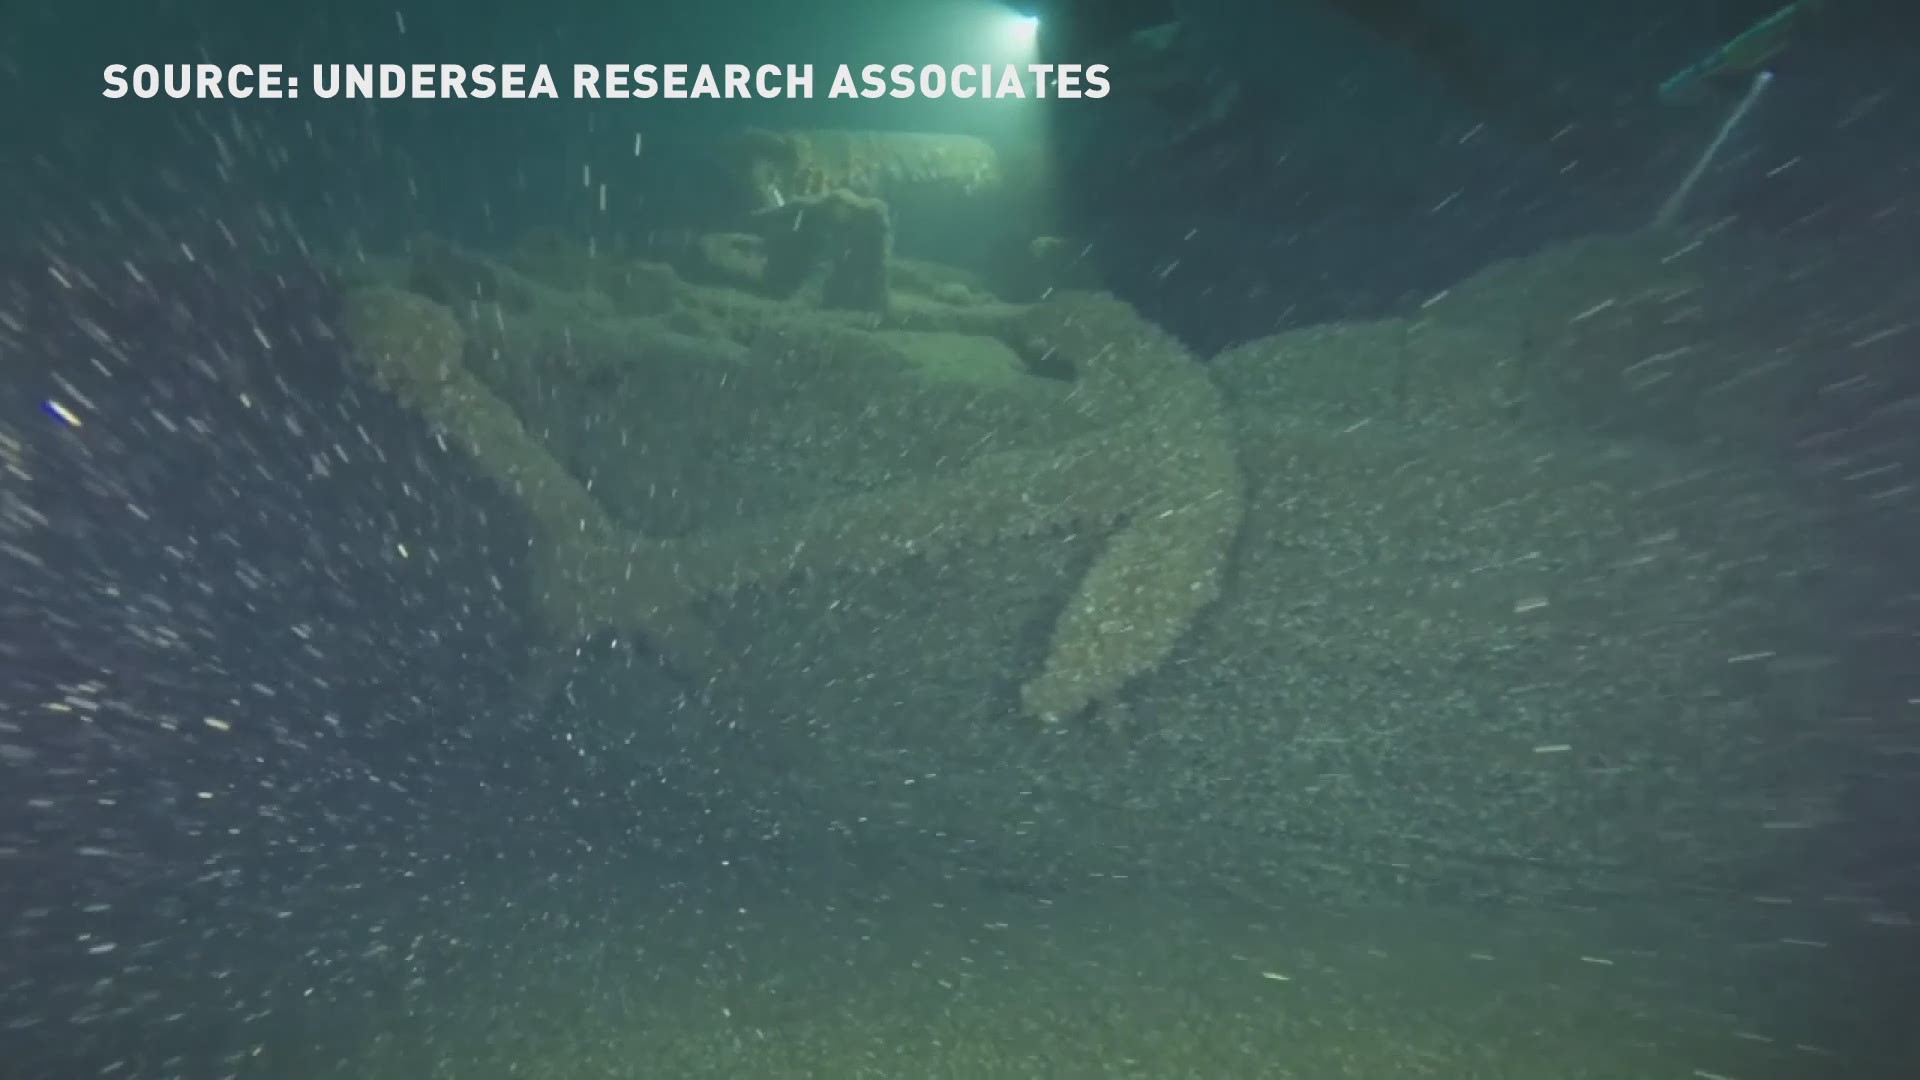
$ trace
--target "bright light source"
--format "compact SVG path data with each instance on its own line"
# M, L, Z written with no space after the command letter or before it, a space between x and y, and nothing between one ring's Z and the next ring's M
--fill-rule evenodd
M1009 45L1024 50L1030 50L1036 45L1041 21L1037 15L1013 13L1007 15L1006 38Z

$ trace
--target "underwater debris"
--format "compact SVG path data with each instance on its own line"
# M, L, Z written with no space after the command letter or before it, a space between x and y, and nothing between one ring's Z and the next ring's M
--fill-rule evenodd
M714 653L704 627L688 611L697 596L639 545L629 545L591 494L524 429L514 412L462 365L465 332L450 310L421 296L386 287L370 287L347 294L343 318L353 360L383 388L434 428L452 436L477 468L519 503L537 532L533 590L545 625L558 638L579 638L610 624L638 630L677 663L699 671ZM617 598L606 586L618 581Z
M1823 0L1796 0L1753 25L1706 56L1663 82L1660 87L1660 96L1666 101L1683 101L1697 96L1704 85L1732 77L1765 74L1765 66L1791 46L1794 34L1805 20L1823 7Z
M997 153L990 144L976 137L952 134L862 131L749 129L723 141L718 150L720 165L739 205L748 211L779 208L797 198L841 190L872 198L891 199L909 188L958 201L998 188L1004 179Z
M554 635L574 639L607 629L639 631L671 658L701 670L713 663L713 645L692 609L707 594L805 573L846 568L877 570L907 559L1077 524L1114 531L1060 616L1044 664L1022 691L1024 708L1035 717L1065 718L1109 697L1163 661L1201 611L1219 595L1220 579L1243 512L1244 497L1221 401L1204 370L1180 345L1118 300L1097 294L1064 294L1033 308L974 305L1015 348L1055 353L1078 377L1075 405L1094 431L1047 447L984 454L942 475L916 479L724 528L659 540L614 525L598 502L462 364L463 330L447 307L397 289L374 286L349 295L347 325L357 361L384 387L435 426L455 433L476 464L520 501L542 535L535 587ZM518 282L513 271L483 261L491 281ZM862 331L822 325L829 341ZM575 318L591 306L575 303L568 309Z
M1614 882L1613 866L1646 864L1689 880L1719 880L1778 856L1783 835L1751 824L1781 818L1754 778L1821 773L1803 753L1787 764L1736 734L1797 720L1767 710L1766 672L1726 657L1821 646L1804 636L1826 579L1787 571L1764 578L1776 620L1720 613L1725 589L1753 590L1752 565L1816 566L1799 545L1807 525L1774 481L1642 438L1646 416L1732 406L1760 417L1752 399L1711 390L1725 369L1695 360L1648 392L1635 366L1704 332L1689 318L1711 281L1677 235L1639 234L1561 246L1491 267L1399 319L1296 331L1229 351L1204 367L1118 300L1068 292L1039 305L941 305L915 284L883 319L680 282L669 314L628 318L604 294L551 291L487 259L502 301L450 305L467 333L464 367L502 399L610 523L593 548L536 563L535 595L587 597L592 606L553 604L557 634L669 635L712 624L703 694L720 715L755 717L776 697L795 720L757 731L770 775L819 781L782 812L874 816L876 779L964 775L968 786L921 784L899 798L917 828L982 831L1119 874L1159 865L1227 869L1240 878L1357 891L1436 875L1542 894ZM1026 372L930 377L894 341L919 325L991 336L1026 362ZM1412 836L1353 776L1360 761L1380 775L1442 778L1408 793L1425 827ZM1595 808L1624 798L1695 823L1683 836L1590 828ZM1063 808L1048 827L992 832L977 807L1037 797ZM1022 715L1088 718L1055 740L1003 723L1015 683ZM1290 839L1270 858L1247 860L1247 836ZM1393 870L1340 875L1357 854ZM1440 868L1464 850L1486 866Z
M821 193L798 196L754 215L753 221L765 243L765 261L761 279L764 289L775 298L787 298L807 286L818 273L819 306L884 314L889 308L888 270L892 247L892 226L886 202L845 189L834 189Z

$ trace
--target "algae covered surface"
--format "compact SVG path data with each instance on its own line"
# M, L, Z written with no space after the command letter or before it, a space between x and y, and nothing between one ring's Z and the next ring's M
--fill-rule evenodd
M341 1065L367 1077L434 1077L1208 1077L1443 1076L1607 1078L1705 1074L1766 1079L1820 1075L1898 1075L1903 1048L1873 1039L1888 1017L1812 1000L1810 985L1871 987L1847 972L1888 939L1848 931L1821 949L1779 940L1780 923L1758 910L1735 915L1703 937L1700 908L1654 912L1538 911L1491 920L1485 911L1440 906L1270 905L1219 893L1170 896L1136 882L1101 882L1070 890L1034 890L968 875L937 882L868 865L780 882L689 882L673 907L637 907L631 889L593 879L570 882L615 897L574 918L476 911L475 940L515 943L511 949L458 960L464 991L397 999L413 1017L365 1016L368 1038L350 1033Z
M1721 450L1619 431L1616 400L1639 390L1588 374L1684 331L1709 263L1673 258L1672 237L1599 239L1493 268L1412 316L1310 329L1245 344L1204 364L1116 298L1068 291L1023 304L905 292L887 317L838 312L698 281L699 259L684 267L576 254L602 288L569 288L497 260L424 242L348 292L354 353L434 427L502 426L499 435L465 437L476 464L516 500L534 526L532 595L558 649L622 634L662 659L747 737L709 748L734 772L764 773L767 790L797 790L789 812L828 821L885 806L905 829L934 828L1052 864L1321 884L1323 868L1358 854L1370 865L1490 859L1490 888L1531 866L1576 891L1666 874L1706 888L1743 882L1810 834L1799 827L1834 813L1838 760L1791 741L1802 708L1840 690L1845 668L1821 621L1860 587L1787 484ZM440 349L437 382L381 374L425 339ZM1010 801L1038 806L1047 823L1011 831L976 808ZM1724 409L1713 381L1699 380L1663 409ZM600 679L592 659L544 677ZM594 738L620 742L623 723L595 721ZM1244 848L1246 837L1269 837L1283 857ZM971 341L936 370L926 353ZM875 783L918 787L875 803ZM649 281L642 305L622 300L634 280ZM1778 392L1740 387L1759 406Z
M898 275L884 312L847 312L712 271L710 244L659 260L574 252L568 273L512 252L491 257L430 241L345 271L354 355L431 426L469 432L503 410L523 420L465 449L533 523L531 599L550 612L535 701L611 760L677 759L713 795L751 789L749 832L790 853L770 892L672 905L534 958L514 985L553 985L550 1012L504 1020L484 990L459 1007L488 1037L451 1075L1078 1076L1793 1076L1828 1067L1887 1069L1900 1051L1816 1034L1875 1022L1803 1003L1902 917L1799 894L1788 875L1840 813L1846 752L1801 739L1809 710L1843 697L1848 661L1825 628L1864 592L1819 510L1739 448L1788 394L1778 378L1731 379L1700 360L1674 378L1648 374L1709 333L1721 264L1671 234L1593 238L1495 266L1404 314L1280 333L1202 361L1115 297L1067 290L1012 304L931 264ZM364 1068L394 1070L441 1030L390 1037ZM438 382L387 372L424 339L438 349ZM626 694L706 714L657 731Z
M1764 1077L1897 1075L1903 1053L1871 963L1909 949L1911 917L1892 892L1811 885L1860 797L1861 744L1833 737L1827 716L1872 745L1885 714L1845 712L1862 666L1838 627L1881 602L1833 513L1747 442L1793 399L1785 374L1730 379L1713 350L1726 256L1647 233L1582 240L1499 264L1399 314L1282 331L1204 359L1114 294L1067 287L1005 300L990 277L933 262L889 261L885 305L848 310L823 290L765 288L754 235L617 254L543 233L490 253L430 236L330 259L314 281L338 306L298 337L339 349L326 390L300 391L290 367L252 371L225 407L250 448L290 439L288 481L267 470L218 505L272 523L288 489L347 475L427 504L409 518L354 501L292 520L331 603L366 604L341 583L369 552L407 610L443 613L419 632L374 636L346 615L291 630L309 664L348 651L366 700L410 702L408 779L347 766L263 783L262 821L284 821L279 794L345 785L384 824L367 836L333 810L321 865L235 917L257 928L184 946L201 962L41 984L14 999L29 1035L201 997L251 1003L239 1048L206 1013L183 1009L152 1045L184 1060L217 1045L231 1075L413 1077L1273 1076ZM166 713L163 732L254 740L259 707ZM16 512L12 543L49 567L95 549L51 543L54 518ZM74 442L7 443L9 470L30 485L71 459ZM454 849L423 839L443 783L485 776L459 810ZM461 643L434 697L408 691L419 649ZM268 724L252 760L315 753L298 729ZM496 803L535 800L521 831L472 828ZM190 515L151 556L176 562L199 544ZM109 684L74 683L54 706L89 710ZM176 677L230 687L229 668L208 661ZM113 958L121 941L81 930L88 956ZM236 795L209 776L194 797L215 807ZM320 704L321 729L350 738L342 710ZM394 436L341 420L377 409ZM230 887L218 869L183 888Z

